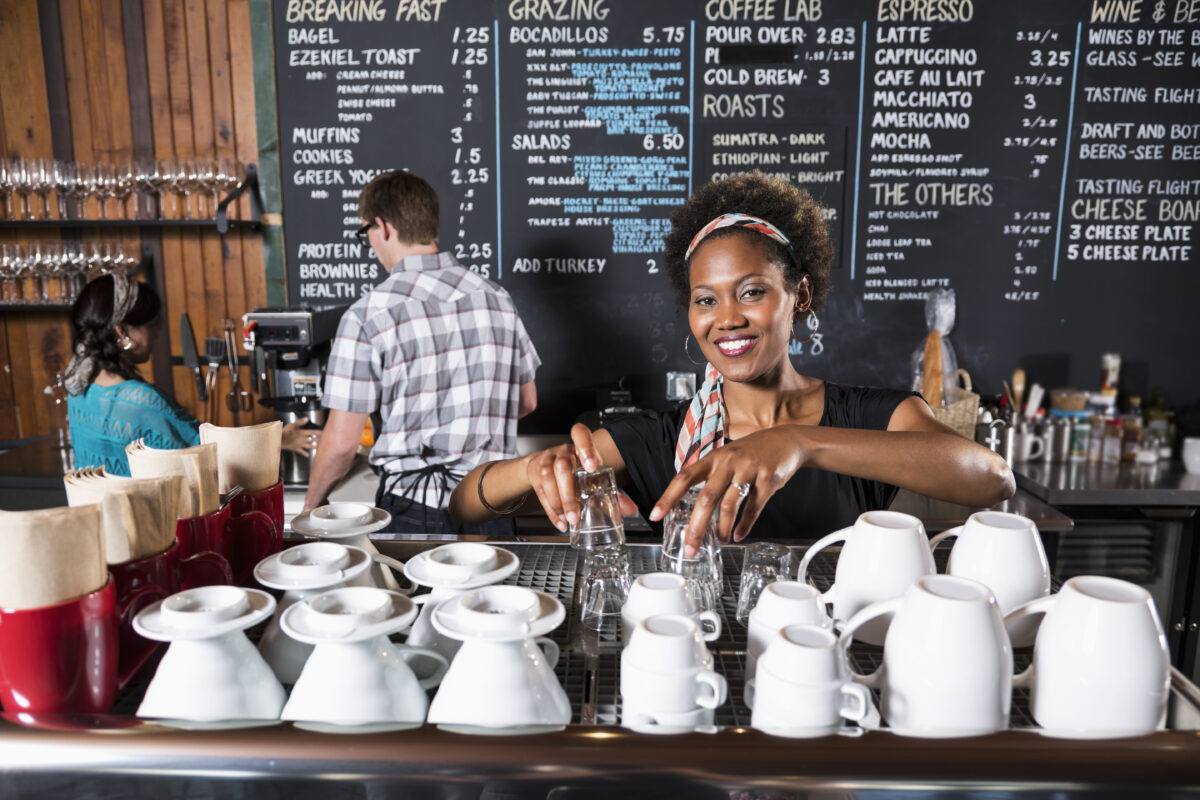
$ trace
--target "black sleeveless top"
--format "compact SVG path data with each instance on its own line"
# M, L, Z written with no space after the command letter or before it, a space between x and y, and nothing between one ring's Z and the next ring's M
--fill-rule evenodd
M806 467L797 471L788 483L771 497L751 531L752 538L775 540L812 540L853 524L859 514L867 510L884 509L890 505L897 491L893 485ZM606 424L602 427L609 432L624 461L630 481L624 488L645 518L676 472L674 466L675 446L689 404L685 402L667 412L644 411ZM818 426L886 430L892 414L901 402L917 393L894 390L847 386L826 382L824 410ZM656 531L661 529L660 523L652 523Z

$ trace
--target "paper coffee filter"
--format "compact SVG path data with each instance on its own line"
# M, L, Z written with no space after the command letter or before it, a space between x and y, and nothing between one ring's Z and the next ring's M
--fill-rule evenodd
M64 481L69 506L101 505L107 563L118 563L154 555L167 549L173 541L183 479L178 474L155 478L129 478L107 475L103 469L86 468L65 474Z
M203 443L214 443L217 448L217 466L220 492L224 494L235 486L240 486L246 491L257 491L271 487L279 481L279 464L283 424L277 420L260 424L241 427L219 427L206 422L200 425L200 438Z
M154 478L176 475L182 476L179 506L177 512L179 518L185 519L210 513L218 509L220 500L217 465L217 445L209 443L176 450L162 450L149 447L140 438L128 445L126 449L132 478Z
M102 524L102 513L99 504L14 512L0 511L0 607L11 609L29 609L57 604L95 591L103 587L108 579Z

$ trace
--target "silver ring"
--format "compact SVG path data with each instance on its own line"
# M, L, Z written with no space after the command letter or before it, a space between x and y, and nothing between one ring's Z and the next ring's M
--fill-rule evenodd
M747 497L751 489L751 485L749 482L741 483L736 481L731 483L731 486L737 490L739 497L743 499Z

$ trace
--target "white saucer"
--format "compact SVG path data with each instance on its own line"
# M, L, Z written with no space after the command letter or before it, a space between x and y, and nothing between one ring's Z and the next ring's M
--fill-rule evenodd
M391 520L390 512L375 507L368 507L369 518L361 523L350 526L331 528L314 524L313 512L307 512L296 515L291 522L292 531L299 535L316 539L338 539L364 535L377 531L387 526Z
M415 722L384 722L349 725L341 725L333 723L312 721L296 721L291 724L297 729L324 734L361 735L402 731L420 728L423 723Z
M226 731L274 726L282 724L280 720L223 720L207 721L148 717L145 722L155 725L188 731Z
M372 558L363 548L346 545L337 545L345 548L349 556L349 561L346 565L325 570L298 570L281 561L293 548L276 553L260 561L254 568L254 577L261 584L270 588L284 591L314 589L341 583L347 583L367 570L372 565ZM305 571L312 573L305 575L296 573Z
M565 618L565 608L561 602L549 594L534 590L529 590L538 596L540 603L534 617L529 621L527 629L521 632L480 632L464 630L456 616L462 602L469 594L462 595L448 599L435 607L431 619L434 627L445 636L459 640L476 640L494 642L516 641L543 636L558 627Z
M138 613L133 622L134 628L141 636L158 641L193 640L212 638L236 631L248 629L270 617L276 606L276 601L270 594L262 590L236 587L199 587L181 592L153 604ZM164 616L163 605L177 602L214 588L227 592L234 590L244 593L247 601L246 608L235 616L214 621L210 624L195 627L178 625L172 621L170 614Z
M359 642L396 632L410 625L418 613L416 606L408 597L393 591L381 589L372 590L386 596L391 600L391 607L380 621L361 624L344 633L326 630L312 624L314 617L318 616L309 605L325 595L319 595L294 604L285 610L280 618L280 628L291 638L304 643L316 645L328 642L350 643Z
M537 735L558 732L564 730L566 726L550 724L533 724L493 727L446 723L437 725L438 730L457 734L491 736L512 736Z
M459 590L473 589L503 581L518 569L520 563L518 557L512 552L500 547L495 547L499 565L486 573L482 573L462 582L440 580L430 575L426 562L430 551L425 551L410 558L405 565L404 574L412 583L434 588L444 587Z

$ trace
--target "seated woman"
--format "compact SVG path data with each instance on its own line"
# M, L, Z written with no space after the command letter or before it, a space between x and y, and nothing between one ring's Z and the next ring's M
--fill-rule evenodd
M154 385L142 380L135 366L148 361L159 334L161 301L152 288L117 272L98 277L84 286L72 309L73 356L63 379L68 393L68 417L75 468L104 467L108 474L130 476L125 447L134 440L143 439L148 446L159 449L176 449L199 444L199 421ZM300 429L308 420L301 419L283 428L283 447L309 456L321 432Z
M704 382L690 404L665 413L644 413L610 423L595 432L576 424L571 443L510 460L484 464L467 475L452 495L449 511L466 522L478 523L534 502L524 496L531 491L556 527L563 531L579 517L573 470L608 464L639 509L652 522L660 521L691 486L704 483L685 538L693 545L717 508L719 538L741 540L750 534L778 539L814 539L851 524L862 511L889 507L898 487L955 503L990 507L1014 494L1014 475L1002 458L937 421L922 398L912 392L840 385L797 373L787 352L796 328L813 330L829 288L833 248L819 203L789 183L752 172L701 186L671 217L672 228L666 239L666 265L681 306L686 308L691 333L684 346L697 349L707 361Z

